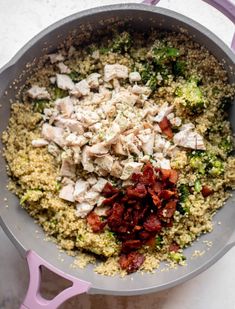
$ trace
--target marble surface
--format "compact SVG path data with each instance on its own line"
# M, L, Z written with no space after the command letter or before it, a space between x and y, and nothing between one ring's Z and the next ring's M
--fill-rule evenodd
M234 291L235 281L235 248L233 248L219 261L209 269L195 278L177 287L158 293L143 296L127 297L119 297L96 295L83 295L75 297L64 304L61 308L81 308L90 309L94 308L137 309L147 308L166 309L205 309L209 308L218 309L224 308L229 309L235 309L235 295ZM116 0L17 0L0 0L0 66L4 65L27 41L44 28L56 21L75 12L100 5L120 3ZM19 255L17 251L0 228L0 309L14 309L19 307L27 287L28 277L28 270L25 262ZM228 19L211 7L199 0L162 0L159 5L171 9L186 15L196 20L218 35L225 43L230 44L233 35L234 27ZM47 273L45 277L45 285L47 294L51 295L56 288L63 286L63 280L53 281L53 276ZM135 1L121 0L122 4Z

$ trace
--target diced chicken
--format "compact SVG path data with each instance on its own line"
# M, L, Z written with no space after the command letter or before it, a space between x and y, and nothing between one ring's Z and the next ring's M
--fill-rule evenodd
M102 123L97 123L93 124L93 125L89 127L90 131L94 132L95 133L99 131L102 127Z
M52 53L54 54L49 54L48 56L50 60L51 63L53 64L60 61L64 61L64 56L62 54L58 53Z
M74 178L76 175L76 166L72 160L70 159L72 158L64 158L63 160L62 158L62 163L60 171L60 176L62 176L70 178Z
M129 152L134 154L138 156L141 155L141 152L139 148L137 148L141 146L141 144L140 142L133 133L129 134L125 136L122 136L121 139L124 146L124 149L128 150Z
M68 135L65 139L67 143L67 145L74 146L76 145L80 147L84 146L88 141L89 140L82 135L77 136L76 134L72 133Z
M32 146L37 147L43 147L48 145L49 144L47 140L39 138L39 139L32 140Z
M177 127L181 126L182 122L180 118L178 117L176 117L170 120L170 121L172 125Z
M81 150L80 146L76 145L75 146L71 146L71 148L73 151L73 159L75 164L80 164L81 162Z
M99 178L96 184L92 186L91 190L92 189L94 191L101 193L103 189L107 182L107 180L103 178Z
M130 120L123 115L122 113L118 113L117 117L114 120L114 122L118 124L120 128L121 132L122 132L131 127L132 125L131 120Z
M80 82L76 83L74 87L73 88L70 93L73 95L78 97L85 96L89 95L90 91L90 87L86 79L81 80Z
M145 86L133 85L132 89L132 93L140 95L144 95L148 97L150 95L151 91L151 89L149 87Z
M92 156L100 157L106 155L108 153L109 149L106 144L107 143L100 142L102 143L98 143L90 147L89 148L89 154Z
M88 84L91 89L95 89L99 87L99 79L101 76L101 75L97 73L93 73L89 75L86 79Z
M110 175L114 177L119 178L121 177L123 168L122 167L118 161L115 161L112 166L112 168L110 174Z
M98 157L95 159L95 163L102 169L105 171L110 172L112 168L114 159L113 158L111 155L104 155L106 156Z
M160 164L160 168L165 169L171 169L170 160L163 158L157 162Z
M113 103L121 103L128 106L128 107L133 106L135 105L138 99L138 96L130 92L126 89L122 89L121 91L114 94L113 93L112 99L111 99Z
M68 51L68 55L69 57L73 56L76 51L75 47L72 45L71 45Z
M100 120L100 119L99 115L95 112L89 110L81 111L83 110L78 110L76 113L77 120L81 122L84 126L88 127L94 124Z
M155 142L154 149L156 152L162 152L164 147L166 143L166 139L161 136L160 134L156 134L155 138Z
M105 115L109 117L113 117L114 116L116 112L116 108L112 101L110 101L106 102L104 105L103 103L102 110L104 111Z
M105 135L105 141L107 145L113 144L117 139L120 134L121 130L119 125L118 124L114 122L112 125L107 131Z
M40 87L36 85L33 85L27 92L29 96L30 97L34 99L40 99L38 100L44 99L49 100L51 98L49 93L46 89L45 87Z
M48 152L55 157L58 158L60 157L60 152L61 152L59 148L56 144L52 143L50 143L47 148Z
M70 202L74 202L75 201L74 196L74 184L70 184L72 183L66 185L60 190L59 197L62 199L66 200Z
M84 202L85 203L78 203L76 206L76 216L80 217L81 218L85 218L89 212L93 209L94 206L93 206L88 203Z
M84 170L88 171L89 172L93 172L94 170L94 166L91 159L90 154L90 148L92 148L88 146L84 146L82 151L81 158L81 162L83 166Z
M104 79L107 83L108 82L113 79L116 78L124 79L128 78L128 69L126 66L118 64L106 64L104 67Z
M126 180L134 173L139 173L141 170L143 166L143 163L135 162L129 162L125 164L124 167L122 174L120 178L120 179L125 180Z
M51 84L55 84L56 82L56 77L53 76L48 79L50 80Z
M87 181L80 179L78 179L75 184L74 193L73 192L74 198L74 199L80 203L82 203L84 201L84 197L86 193L89 188L89 183Z
M70 132L74 132L80 135L82 135L84 132L83 126L75 119L69 119L65 118L60 115L55 118L55 126L58 127L62 128L66 128L70 130Z
M98 204L97 206L94 210L95 213L99 216L106 216L107 214L107 212L110 208L110 206L102 206L98 207Z
M98 192L91 190L89 190L89 191L85 193L84 198L84 202L86 202L90 204L91 205L95 206L100 195Z
M135 72L131 72L129 75L129 81L132 82L136 82L141 81L141 77L139 73L140 72L133 71Z
M153 154L153 149L155 137L155 135L154 133L146 134L146 136L143 132L142 134L140 134L139 133L138 138L141 140L142 144L141 146L144 152L144 154L151 155Z
M159 133L163 132L162 131L160 127L156 122L153 126L153 128L154 132Z
M113 79L113 87L115 91L115 92L119 92L121 88L120 84L118 79Z
M59 62L57 65L57 66L59 69L61 74L67 74L71 73L71 71L68 66L63 63L64 62Z
M58 88L65 90L72 90L74 88L74 84L72 80L68 75L62 74L56 74L56 80Z
M99 50L95 50L95 52L94 50L91 56L92 58L97 60L98 58L99 60L100 55Z
M125 150L124 149L123 145L120 138L112 145L113 151L116 153L114 154L121 155L127 155L127 151Z
M73 102L69 96L63 98L55 100L55 105L57 108L63 115L64 116L69 118L71 116L74 111L74 107Z
M44 123L42 127L42 135L46 140L55 142L57 144L61 147L65 146L64 131L62 128L52 126L46 123Z
M159 112L157 116L155 116L153 120L157 122L161 122L163 118L170 114L173 110L174 108L175 107L171 105L170 107L168 104L169 103L165 103L160 107Z
M173 140L175 144L176 145L181 146L187 148L199 150L206 150L206 148L204 144L203 137L198 133L189 128L188 130L187 128L180 131L174 135Z
M96 177L92 176L88 178L87 181L89 184L89 185L94 186L97 182L98 181Z

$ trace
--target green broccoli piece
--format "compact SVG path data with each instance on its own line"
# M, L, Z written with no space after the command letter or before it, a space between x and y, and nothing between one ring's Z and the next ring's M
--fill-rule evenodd
M189 203L188 198L190 193L189 190L188 185L184 184L180 184L179 189L178 187L179 195L179 203L177 205L177 211L182 215L186 214L184 213L189 213Z
M205 173L209 174L213 176L217 176L221 175L224 171L224 165L221 159L217 156L215 154L203 151L193 151L189 163L191 167L199 173L204 175Z
M33 101L33 109L34 111L39 113L43 113L44 109L49 106L49 102L46 100L37 100Z
M67 75L72 79L72 81L76 82L80 81L83 77L79 72L75 71L70 71L72 72Z
M162 65L170 62L180 55L180 53L178 49L176 48L164 46L165 47L156 48L156 47L152 49L152 57L154 62L158 65Z
M169 258L173 261L179 263L185 260L186 260L186 258L182 253L176 252L170 252L169 254Z
M155 239L156 249L161 249L163 245L162 241L163 243L163 237L159 235L158 236L157 235Z
M37 189L31 190L32 189L28 190L27 190L21 198L20 201L20 205L23 205L26 201L31 202L35 202L39 200L40 200L43 195L43 192L41 190Z
M68 95L68 91L67 90L63 90L57 87L54 88L54 92L53 99L55 99L62 98Z
M202 188L201 181L198 179L197 178L194 184L194 188L195 192L201 192Z
M99 50L100 54L107 54L111 49L107 47L101 47Z
M183 105L191 111L194 112L200 112L202 109L206 107L206 100L201 90L198 85L199 80L195 77L191 77L186 83L176 88L175 94L183 99Z
M114 52L123 53L127 52L130 48L132 44L132 39L129 33L127 32L122 32L121 34L117 35L114 39L112 43L111 50Z
M233 142L230 136L229 136L226 138L222 139L222 140L219 145L219 148L223 150L224 152L228 154L232 152L233 150Z
M178 61L174 62L172 67L172 71L175 76L185 76L186 62L184 61Z

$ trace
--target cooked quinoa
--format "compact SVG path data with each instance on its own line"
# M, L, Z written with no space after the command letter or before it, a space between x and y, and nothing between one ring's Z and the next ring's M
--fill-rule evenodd
M55 239L60 247L75 257L75 266L85 267L87 263L98 263L95 272L105 275L126 274L126 270L121 269L119 259L123 244L107 223L101 230L95 232L88 219L90 213L94 213L102 219L106 221L107 211L113 207L102 203L105 199L102 193L105 184L110 183L114 188L125 189L132 185L132 173L141 173L145 165L150 163L157 170L173 170L177 172L177 205L171 221L172 226L164 226L155 236L154 244L144 243L138 251L146 257L138 270L150 272L158 268L161 260L185 265L183 249L188 246L201 234L212 231L212 217L230 195L229 190L235 187L235 160L231 153L233 149L232 132L226 114L226 108L234 96L235 86L229 84L226 72L216 58L203 47L193 41L185 34L160 32L148 34L125 32L120 33L115 30L112 35L90 45L65 47L45 57L43 63L27 81L21 95L21 99L12 104L12 112L8 127L2 136L10 179L9 188L19 196L21 205L42 227L47 234Z

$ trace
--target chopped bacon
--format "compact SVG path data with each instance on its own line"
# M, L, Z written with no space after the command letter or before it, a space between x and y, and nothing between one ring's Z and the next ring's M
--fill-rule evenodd
M126 193L129 198L142 198L146 196L147 195L147 191L144 184L139 183L135 186L137 187L128 187Z
M110 228L114 228L119 226L122 225L122 217L124 213L125 208L124 207L122 204L114 203L112 210L112 212L110 216L108 217L107 222Z
M161 211L161 217L162 219L166 218L170 218L174 215L176 208L177 200L171 200L173 201L169 201L166 205Z
M150 214L147 218L143 225L146 230L146 231L153 232L159 232L161 229L162 228L161 223L159 219L156 214Z
M164 199L164 200L168 200L175 195L175 192L174 192L170 190L162 190L160 194L160 197Z
M156 245L156 238L157 237L153 236L146 241L146 245L148 245L150 247L154 248Z
M112 206L113 203L116 199L118 195L118 193L115 194L109 197L104 200L103 199L102 206L108 205Z
M91 226L92 230L94 233L101 232L106 224L108 222L104 221L101 221L101 219L95 212L91 212L87 217L87 221L90 226Z
M170 182L175 185L177 183L178 179L179 176L177 171L172 169L170 171L169 183Z
M102 193L105 197L109 197L115 195L113 194L119 193L119 190L116 188L112 186L113 185L107 182L104 187L102 191Z
M121 251L124 253L126 253L135 250L133 249L138 249L142 246L142 242L139 240L135 239L133 240L128 240L122 243L122 247Z
M175 244L174 242L170 244L169 249L170 252L177 252L180 248L180 247L176 242Z
M204 197L208 197L210 195L214 193L214 192L215 191L207 186L202 186L202 188L201 192L203 196Z
M149 163L147 163L144 167L142 175L140 178L140 182L146 185L153 185L155 182L155 177L154 170L153 166Z
M151 195L153 203L155 206L160 207L161 205L161 201L159 197L155 192L153 189L149 188L148 191Z
M162 131L167 137L171 139L173 137L173 133L171 128L171 124L167 117L164 117L159 124L160 127Z
M160 170L162 178L162 181L164 181L168 180L171 174L171 170L169 169L165 169L161 168Z
M136 251L134 251L128 254L122 254L119 259L119 262L121 269L126 270L128 274L131 273L136 272L140 267L143 263L145 259L144 255Z

